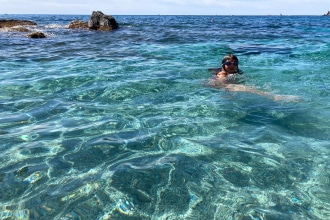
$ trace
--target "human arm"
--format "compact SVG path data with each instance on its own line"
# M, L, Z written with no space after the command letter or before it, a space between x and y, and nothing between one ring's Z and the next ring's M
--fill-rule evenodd
M256 94L267 97L274 100L275 101L295 101L293 102L299 101L300 98L296 96L290 95L282 95L272 94L272 93L259 90L251 86L247 86L238 84L225 84L224 87L226 89L229 91L236 92L247 92L251 93Z

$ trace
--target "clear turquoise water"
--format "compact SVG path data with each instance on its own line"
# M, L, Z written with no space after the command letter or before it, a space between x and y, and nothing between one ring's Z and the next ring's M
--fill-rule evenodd
M31 30L45 32L47 39L28 39L23 32L12 32L7 29L0 30L0 201L0 219L252 219L330 219L330 175L329 171L330 135L330 78L330 17L321 16L114 16L121 28L112 32L102 32L67 29L68 24L75 19L88 20L89 16L39 15L1 15L0 19L8 18L32 20L39 24ZM260 90L275 94L300 96L299 102L276 101L256 94L229 91L204 86L210 77L207 68L218 67L221 59L226 53L234 53L240 58L240 67L244 72L242 84L254 86Z

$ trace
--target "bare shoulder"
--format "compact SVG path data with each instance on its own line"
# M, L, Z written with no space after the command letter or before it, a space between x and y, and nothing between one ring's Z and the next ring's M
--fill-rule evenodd
M216 79L220 81L222 81L226 79L227 75L228 74L224 71L221 71L216 74Z

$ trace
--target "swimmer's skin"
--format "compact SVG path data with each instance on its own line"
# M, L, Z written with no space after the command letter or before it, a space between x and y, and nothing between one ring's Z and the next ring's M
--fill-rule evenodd
M216 73L216 77L212 78L209 82L209 85L213 87L220 88L224 88L229 91L238 92L247 92L265 96L272 99L276 101L298 101L300 97L288 95L278 95L267 92L261 91L250 86L246 86L238 84L234 84L230 82L232 82L232 76L237 75L239 71L238 66L238 58L233 55L229 55L224 57L222 61L222 67L218 73Z

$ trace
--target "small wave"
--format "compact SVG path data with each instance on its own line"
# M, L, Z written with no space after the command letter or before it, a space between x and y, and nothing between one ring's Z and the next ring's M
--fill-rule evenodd
M30 28L26 26L15 26L11 27L6 27L0 28L0 32L29 32L30 30Z
M45 28L53 29L68 28L68 25L58 24L48 24L50 25L46 25Z
M12 28L4 27L5 28L0 28L0 32L9 32L13 29Z

